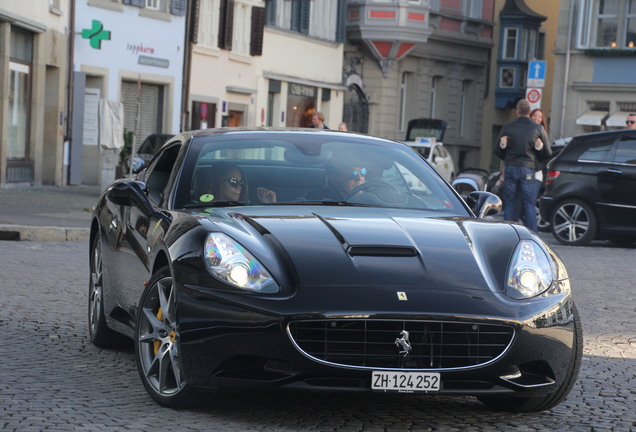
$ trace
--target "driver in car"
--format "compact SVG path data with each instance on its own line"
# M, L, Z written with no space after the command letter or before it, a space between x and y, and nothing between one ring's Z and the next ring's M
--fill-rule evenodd
M327 181L327 187L311 191L307 195L306 200L344 201L351 192L351 191L365 183L365 177L368 169L356 166L339 166L332 164L326 165Z

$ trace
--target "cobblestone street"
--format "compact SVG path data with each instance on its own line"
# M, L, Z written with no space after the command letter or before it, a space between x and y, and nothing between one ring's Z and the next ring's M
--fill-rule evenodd
M131 345L118 351L104 351L93 346L88 340L87 321L88 250L85 242L15 242L1 241L0 246L0 273L2 277L0 300L0 329L2 333L0 380L0 428L4 431L157 431L168 430L191 431L213 430L244 431L521 431L636 431L636 318L634 281L636 277L636 250L600 247L579 248L552 246L566 263L583 323L585 347L579 379L566 401L551 411L534 414L513 414L488 411L474 398L461 398L367 394L345 394L278 392L224 395L208 407L192 411L175 411L159 407L146 394L138 376Z

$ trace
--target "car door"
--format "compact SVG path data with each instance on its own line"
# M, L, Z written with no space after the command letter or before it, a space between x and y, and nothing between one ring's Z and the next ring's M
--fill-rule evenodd
M629 229L636 230L636 134L624 136L616 141L605 163L599 167L598 176L599 191L602 201L603 212L609 229L615 227L622 231Z
M163 237L166 203L176 174L181 143L177 142L161 151L153 160L147 171L141 178L146 184L147 192L144 201L138 205L133 205L125 208L125 213L122 240L120 246L120 256L125 257L120 264L125 276L124 289L128 309L133 315L144 287L144 283L148 281L151 273L151 256L155 252L156 242Z

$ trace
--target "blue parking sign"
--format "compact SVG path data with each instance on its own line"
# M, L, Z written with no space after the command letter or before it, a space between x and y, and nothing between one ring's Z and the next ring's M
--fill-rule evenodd
M545 79L546 73L546 61L540 60L530 61L528 68L527 87L538 87L540 88L544 86Z

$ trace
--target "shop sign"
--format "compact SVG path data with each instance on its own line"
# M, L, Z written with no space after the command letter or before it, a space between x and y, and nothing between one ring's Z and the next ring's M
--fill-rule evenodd
M138 58L138 64L142 65L158 67L164 68L168 68L169 66L169 60L160 58L145 56L140 55Z
M295 83L289 83L289 93L293 95L301 96L306 97L312 97L312 98L316 96L316 88L314 87L304 85Z

